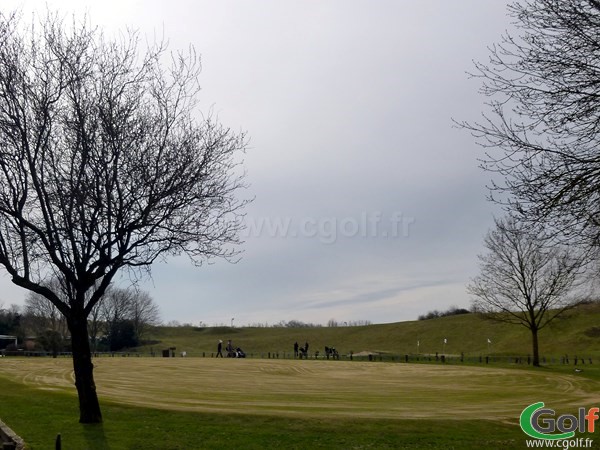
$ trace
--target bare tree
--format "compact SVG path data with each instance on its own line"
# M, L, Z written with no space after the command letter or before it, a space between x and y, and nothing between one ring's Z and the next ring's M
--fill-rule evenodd
M27 316L37 322L35 331L38 332L48 329L59 334L64 337L67 333L67 329L66 320L57 307L45 297L40 294L30 291L25 300L25 306L24 311ZM55 292L59 292L60 286L57 280L51 280L47 286Z
M22 328L26 329L34 333L37 337L37 342L46 350L50 350L56 359L59 351L64 351L65 339L68 334L66 320L57 307L53 304L45 297L34 292L30 292L25 301L25 313L22 322Z
M492 319L524 326L530 330L532 338L533 358L533 366L539 366L539 353L538 332L566 311L578 304L578 299L573 295L578 284L578 278L583 272L583 259L573 254L572 250L550 242L543 232L534 232L530 227L512 217L496 221L496 228L486 235L484 242L487 253L479 256L480 264L480 273L467 288L474 297L473 305L475 310Z
M167 54L164 43L150 44L144 52L138 52L138 35L132 32L112 41L85 21L67 24L51 13L37 26L22 25L17 14L0 14L0 261L15 284L48 298L65 317L71 334L75 383L79 398L80 423L102 422L102 418L95 386L86 319L120 269L130 269L134 277L149 269L155 260L186 253L196 265L211 257L235 257L243 202L235 197L243 183L239 155L246 145L244 136L223 127L211 118L196 115L200 63L192 48L187 54ZM60 281L60 293L46 285L51 277Z
M132 294L131 303L129 311L129 319L132 321L135 334L141 340L150 328L159 324L160 322L160 312L157 304L153 300L149 293L144 291L137 290Z
M477 63L474 75L482 80L481 92L489 98L482 120L476 123L460 123L475 135L479 143L488 149L482 163L483 169L499 173L505 180L492 186L492 199L509 205L513 211L520 211L526 220L546 222L572 242L593 247L600 247L600 158L598 152L600 145L600 3L596 0L520 0L509 5L509 14L514 20L515 31L506 34L498 44L491 47L489 61Z
M102 300L99 304L99 317L106 326L107 331L114 327L118 323L126 321L131 322L136 337L140 339L149 328L159 324L160 320L159 308L154 302L152 298L147 292L132 288L127 289L110 287Z
M44 297L39 294L31 293L25 300L25 311L21 324L22 333L33 333L36 337L36 343L46 351L50 351L55 359L59 352L64 351L67 343L66 339L68 335L66 320L57 308Z
M122 321L128 318L133 295L132 291L124 289L109 287L99 305L101 320L110 326L110 324Z
M88 333L92 352L96 352L98 348L98 342L99 336L105 324L101 319L101 303L97 303L90 311L88 315Z
M45 297L34 292L30 292L25 301L25 313L23 327L39 335L49 332L56 342L51 342L56 345L53 349L56 356L57 348L67 334L68 329L66 320L56 306ZM106 302L107 295L105 295L91 310L88 316L88 333L92 351L96 352L97 346L98 336L105 327L105 322L101 320L102 305ZM51 291L60 292L60 283L55 279L49 281Z

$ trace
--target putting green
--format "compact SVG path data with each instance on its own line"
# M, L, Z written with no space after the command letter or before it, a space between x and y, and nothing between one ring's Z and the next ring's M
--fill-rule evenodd
M511 369L411 364L296 360L222 359L184 358L98 358L94 360L96 384L101 400L171 410L198 411L215 411L233 413L325 417L362 417L402 419L417 418L458 419L486 419L516 422L523 408L534 402L543 401L556 410L572 410L577 407L600 405L600 383L573 375L562 375L540 370L515 370ZM38 388L74 392L71 359L31 358L27 359L5 358L0 360L0 375Z

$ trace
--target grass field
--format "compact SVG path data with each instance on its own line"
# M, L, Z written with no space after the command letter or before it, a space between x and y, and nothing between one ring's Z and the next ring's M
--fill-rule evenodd
M1 418L15 429L34 449L51 448L47 439L62 431L66 449L99 448L263 448L267 446L291 448L523 448L525 437L517 426L518 416L525 406L541 400L558 411L574 412L580 406L598 406L600 402L600 384L597 371L591 368L580 374L549 368L533 370L448 365L350 362L338 361L182 358L95 358L95 376L106 419L102 428L77 425L76 401L70 359L4 358L0 360Z
M96 381L105 421L101 426L77 424L78 412L70 358L0 358L0 418L25 439L31 449L51 449L57 432L63 436L63 450L99 449L262 449L267 448L322 449L500 449L525 448L525 436L518 426L518 416L527 405L541 400L560 413L575 413L579 407L600 406L600 302L578 308L540 333L541 355L556 359L537 370L508 358L498 358L488 365L479 363L479 356L528 355L531 344L525 328L485 321L472 314L431 320L353 327L288 328L158 327L147 337L155 343L132 351L144 354L174 346L192 358L100 357L94 360ZM218 339L231 339L254 358L240 359L211 359ZM464 364L455 358L449 363L405 364L403 355L444 352L448 355L466 354ZM348 352L376 352L396 362L348 361ZM342 353L342 361L314 360L314 351L333 345ZM290 359L294 341L310 343L311 360ZM570 365L560 364L560 357L570 355ZM277 359L264 359L268 353L279 355ZM574 355L580 360L575 373Z
M152 349L156 352L169 347L176 347L178 352L184 351L193 356L209 355L216 351L217 341L231 339L249 354L261 356L268 353L291 354L295 340L301 345L308 341L312 352L319 350L322 354L325 346L334 347L342 354L355 353L366 351L400 355L419 353L433 354L437 352L458 355L463 353L468 357L477 357L481 355L531 355L531 336L524 327L483 320L473 313L431 320L402 322L355 327L279 328L181 327L159 327L146 337L158 342L138 350L147 353ZM540 353L542 357L559 359L568 354L572 360L575 355L600 361L600 302L578 307L540 332ZM447 345L442 344L447 338ZM488 339L493 343L489 346Z
M327 418L335 417L404 419L411 418L474 419L485 415L487 419L515 422L524 406L539 400L542 392L545 401L560 410L588 404L600 404L600 383L586 378L545 371L432 365L315 361L181 358L97 358L95 362L95 374L99 395L105 399L131 405L182 411L303 416ZM4 359L0 365L0 373L15 381L40 389L73 392L72 368L70 359L30 359Z

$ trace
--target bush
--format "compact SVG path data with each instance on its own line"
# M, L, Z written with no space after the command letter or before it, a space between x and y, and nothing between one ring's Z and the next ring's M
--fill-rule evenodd
M417 320L428 320L436 318L452 316L457 315L468 314L472 313L469 310L455 306L451 306L448 310L441 312L437 310L431 311L424 315L420 315Z
M37 343L40 348L45 351L50 352L55 356L60 352L65 351L65 343L64 339L60 333L56 331L50 330L46 330L38 336Z

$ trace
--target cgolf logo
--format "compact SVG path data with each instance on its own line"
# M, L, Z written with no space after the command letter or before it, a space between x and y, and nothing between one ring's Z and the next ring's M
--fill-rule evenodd
M570 439L575 436L576 431L581 433L586 432L593 433L595 429L595 423L599 418L600 408L596 407L591 408L586 412L586 408L579 408L577 415L568 414L562 415L555 419L556 414L554 410L549 408L545 408L544 402L538 402L530 405L523 410L520 416L520 426L524 433L531 437L536 439L553 440L561 440Z

